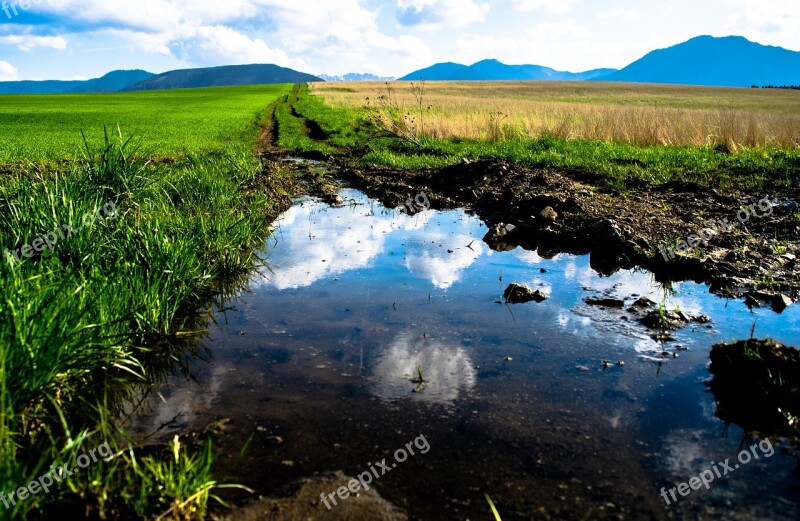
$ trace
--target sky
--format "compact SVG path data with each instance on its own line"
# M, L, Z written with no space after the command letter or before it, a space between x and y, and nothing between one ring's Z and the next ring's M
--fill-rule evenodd
M84 79L98 77L115 69L143 69L157 73L175 69L249 63L272 63L315 74L373 73L382 76L401 76L434 63L449 61L468 64L491 57L510 64L537 64L574 72L605 67L621 68L655 49L667 47L700 35L740 35L757 42L800 51L800 9L794 0L496 0L0 0L0 80L55 79Z

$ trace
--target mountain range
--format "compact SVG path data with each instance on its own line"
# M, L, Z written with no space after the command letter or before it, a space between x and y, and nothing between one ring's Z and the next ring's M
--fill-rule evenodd
M423 79L427 81L550 81L584 81L604 76L617 71L613 69L600 69L577 73L557 71L551 68L535 65L508 65L494 59L487 59L469 66L451 62L437 64L425 69L418 70L399 79L403 81L413 81Z
M47 94L136 91L224 86L288 83L318 82L323 80L319 77L271 64L254 64L178 70L155 74L141 70L121 71L113 71L100 78L83 81L22 81L0 82L0 94Z
M157 75L131 85L121 90L128 91L158 90L185 88L194 88L245 85L316 82L323 81L319 77L271 64L254 64L250 65L236 65L207 68L176 70Z
M405 75L401 80L457 81L610 81L740 87L776 85L800 85L800 52L755 43L738 36L722 37L700 36L671 47L653 51L621 70L601 69L572 73L537 65L507 65L491 58L471 65L441 63ZM156 74L141 70L114 71L100 78L84 81L22 81L0 82L0 94L31 94L133 91L239 85L328 81L380 81L393 79L366 74L353 73L340 76L316 76L271 64L253 64L179 70Z
M370 81L394 81L396 77L382 77L367 73L349 73L342 75L328 75L322 74L318 76L327 82L347 82Z
M110 92L115 92L153 77L153 73L141 70L117 70L109 73L100 78L82 81L78 80L72 81L20 81L0 82L0 94L46 94L69 93Z
M672 47L654 51L619 71L598 79L605 81L638 82L740 87L775 85L800 85L800 53L777 47L760 45L738 36L722 37L701 36Z

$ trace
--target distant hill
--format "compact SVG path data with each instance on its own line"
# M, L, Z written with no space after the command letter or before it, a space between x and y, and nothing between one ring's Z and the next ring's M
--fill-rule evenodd
M254 64L250 65L237 65L206 68L176 70L157 75L123 89L127 91L160 90L186 88L287 83L319 82L324 80L315 76L275 65L269 64Z
M762 45L738 36L721 37L701 36L669 48L654 51L621 70L597 79L604 81L637 82L739 87L800 84L800 53L782 48Z
M395 77L380 77L372 74L364 73L347 73L349 74L335 76L327 75L320 75L318 76L327 82L347 82L370 81L392 81L396 79Z
M429 81L526 81L583 81L610 74L616 69L600 69L578 73L564 72L550 68L536 65L508 65L493 59L481 61L469 66L450 62L437 64L427 68L418 70L399 79L403 81L412 81L422 79Z
M0 82L0 94L50 94L104 92L115 92L154 76L154 74L143 70L118 70L109 73L100 78L82 81L22 81Z

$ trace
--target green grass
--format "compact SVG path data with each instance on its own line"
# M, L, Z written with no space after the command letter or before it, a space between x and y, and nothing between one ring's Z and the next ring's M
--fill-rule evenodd
M174 344L188 332L205 326L195 310L229 282L249 273L269 231L269 220L292 177L288 171L271 170L269 186L262 175L265 164L254 154L256 132L269 104L289 89L281 86L234 89L212 89L195 92L159 93L139 116L129 116L140 124L161 112L156 139L149 135L131 141L111 132L96 140L97 129L92 127L86 148L68 151L75 159L45 172L19 161L0 178L0 446L0 493L15 490L47 471L52 463L74 461L76 455L109 440L119 456L110 462L97 462L87 473L6 509L0 503L0 519L43 519L61 512L62 505L79 505L82 511L112 519L147 519L172 510L168 518L201 517L217 484L211 476L210 446L197 453L174 446L172 453L143 455L120 440L126 438L112 419L130 385L147 381L159 367L156 361L177 355L154 346ZM49 130L61 138L34 157L65 157L71 130L82 136L70 123L60 128L52 119ZM55 241L53 249L40 245L17 261L11 252L66 226L71 224L75 231ZM189 115L169 107L174 101L204 98ZM40 123L15 133L30 136L46 131L41 112L32 119ZM209 123L186 141L192 146L179 150L181 126L188 137L203 118ZM62 111L80 113L80 104L70 100L106 99L68 96ZM158 155L178 154L173 162L151 162L148 147ZM84 216L102 208L101 218L84 221ZM125 102L126 110L135 115L135 104ZM89 112L99 117L101 103ZM88 122L77 115L67 120ZM225 103L227 97L238 98L238 102ZM55 97L45 95L45 106Z
M74 158L82 143L81 131L85 131L91 142L102 140L102 129L121 127L127 135L141 136L143 146L155 158L171 158L210 152L253 137L254 123L263 117L265 107L290 90L289 84L126 93L57 95L0 95L0 163L43 162Z
M775 148L741 148L734 154L720 148L693 146L641 146L623 143L588 140L571 140L549 137L492 141L461 139L442 139L422 138L423 147L418 147L397 138L388 137L368 122L364 110L327 107L322 100L304 87L298 90L299 99L293 102L296 112L304 118L315 121L326 133L325 143L340 151L354 152L358 162L363 165L382 166L400 169L419 170L452 166L467 160L502 159L526 166L547 169L574 170L597 175L599 182L622 186L628 183L641 181L650 184L663 184L671 181L690 182L713 188L754 191L795 187L800 179L800 151ZM294 130L288 124L281 126L280 142L290 149L301 151L309 149L306 142L290 138ZM283 135L287 128L290 135Z

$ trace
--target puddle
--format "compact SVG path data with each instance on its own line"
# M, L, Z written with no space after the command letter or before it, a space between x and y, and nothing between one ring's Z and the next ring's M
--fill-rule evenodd
M254 275L248 290L214 314L217 323L204 344L212 358L192 364L192 378L174 376L159 390L165 400L152 400L142 408L133 432L150 441L204 428L216 420L230 418L230 428L216 446L224 451L219 463L225 469L252 435L246 457L228 470L228 480L248 485L264 495L294 479L340 469L354 476L423 434L431 450L411 457L374 483L381 494L417 519L490 519L483 493L489 492L506 520L554 517L558 519L800 519L800 480L794 475L795 459L780 452L752 463L667 507L659 492L701 473L714 462L737 458L743 432L716 419L713 399L706 391L708 355L711 344L748 337L755 322L757 335L800 346L800 309L795 305L779 316L769 310L748 311L743 302L717 299L702 284L678 283L667 289L645 271L624 271L605 278L590 269L588 257L560 255L548 259L529 251L493 252L481 241L488 229L476 218L460 211L399 214L353 190L342 191L343 206L334 208L314 199L301 199L281 217L262 257L269 267ZM627 310L589 306L584 298L608 295L626 299L626 305L643 296L690 314L706 314L712 322L692 325L674 334L675 341L662 346ZM509 306L497 303L510 282L524 284L549 294L546 302Z

